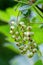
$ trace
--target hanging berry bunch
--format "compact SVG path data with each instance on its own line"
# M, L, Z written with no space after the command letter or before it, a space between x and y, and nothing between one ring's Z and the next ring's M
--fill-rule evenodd
M28 22L27 24L24 22L17 22L17 23L13 20L11 20L10 23L10 33L12 36L12 37L16 43L16 44L20 50L21 55L22 54L26 54L29 58L33 57L33 56L37 51L37 45L32 38L32 37L34 34L35 33L31 31L32 29L32 27L28 25Z

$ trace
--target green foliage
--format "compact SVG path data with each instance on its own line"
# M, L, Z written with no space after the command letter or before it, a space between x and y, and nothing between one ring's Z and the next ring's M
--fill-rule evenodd
M43 27L42 28L40 28L41 23L43 23L43 12L37 7L40 4L43 5L43 0L38 0L33 3L30 2L29 0L5 0L3 1L3 0L0 0L0 65L13 65L14 64L14 65L19 65L19 62L21 60L22 62L21 63L22 63L22 65L25 65L26 64L26 65L30 65L25 63L27 61L28 62L27 60L29 59L27 59L25 60L25 58L23 59L23 62L21 56L20 56L20 60L18 59L18 57L17 57L17 59L13 59L13 58L15 58L15 56L18 56L19 55L19 50L18 47L15 44L14 40L11 38L11 35L9 34L10 28L8 23L9 23L10 17L15 16L17 18L18 17L20 19L20 21L24 21L24 22L31 22L31 24L30 24L33 28L32 29L33 32L34 32L34 37L33 38L36 42L39 45L43 44ZM43 60L40 60L40 59L37 60L35 56L35 59L33 59L34 60L36 59L37 61L35 61L35 62L33 61L34 62L34 65L43 65ZM13 63L11 64L12 60L13 59ZM18 14L19 13L19 15ZM38 24L38 23L40 23ZM36 5L37 5L37 6ZM43 53L43 52L42 53ZM40 57L39 58L40 58ZM43 58L43 57L42 57ZM17 60L18 59L18 60ZM18 60L19 60L19 61ZM25 61L24 60L25 60ZM11 62L10 62L11 61Z

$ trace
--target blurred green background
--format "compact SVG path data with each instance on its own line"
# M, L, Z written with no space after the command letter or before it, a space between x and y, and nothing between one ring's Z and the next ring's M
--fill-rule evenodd
M43 57L40 58L40 57L36 54L36 56L33 57L32 59L29 59L24 56L22 56L19 54L19 50L15 44L13 39L11 38L11 35L9 34L9 31L10 31L10 27L9 27L9 24L8 24L11 16L17 16L18 15L18 10L15 11L14 8L16 8L19 5L18 2L16 2L14 0L0 0L0 65L43 65ZM35 24L35 23L34 24L31 24L32 27L34 28L31 30L34 31L34 36L33 39L36 41L37 44L40 45L40 44L43 44L43 25L42 28L39 28L39 26L41 25L41 23L40 24L37 24L37 23ZM35 16L38 17L38 20L35 21L43 22L43 19L39 15ZM33 19L33 22L34 22L35 18ZM36 11L32 8L32 10ZM40 21L39 21L39 18L40 18ZM35 59L37 59L35 60ZM42 12L43 13L43 12ZM37 14L37 13L36 14ZM43 15L43 14L42 14ZM30 62L31 61L31 62Z

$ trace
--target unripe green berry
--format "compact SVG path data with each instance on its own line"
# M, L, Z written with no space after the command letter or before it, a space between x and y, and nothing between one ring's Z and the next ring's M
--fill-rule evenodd
M19 46L20 46L20 43L17 42L16 45Z
M10 30L10 34L13 34L13 32L14 31Z
M17 30L16 34L20 33L18 32Z
M22 50L24 49L24 46L20 46L19 49Z
M18 24L23 25L24 25L24 22L21 22Z
M37 49L35 47L33 50L33 53L36 53L37 51Z
M34 46L37 47L37 45L38 44L34 43Z
M29 26L28 25L27 30L31 30L32 28L33 27Z
M23 51L26 52L26 49L24 47Z
M11 25L14 25L14 21L11 21Z
M25 54L25 53L22 49L21 54Z
M26 27L26 25L22 25L22 28L25 29Z
M28 54L26 55L30 58L33 57L33 53L31 52Z
M13 40L15 37L16 39L15 35L12 35Z
M9 27L13 30L14 28L14 26Z

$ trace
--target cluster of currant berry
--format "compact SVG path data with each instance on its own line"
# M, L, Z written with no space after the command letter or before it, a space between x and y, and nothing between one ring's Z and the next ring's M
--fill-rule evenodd
M19 22L15 23L13 19L11 22L10 20L10 33L12 36L12 37L16 43L16 44L20 50L21 55L22 54L26 54L29 58L33 57L33 56L37 51L37 45L34 41L33 39L32 41L32 35L34 35L34 33L32 31L31 33L32 27L25 24L25 22Z

